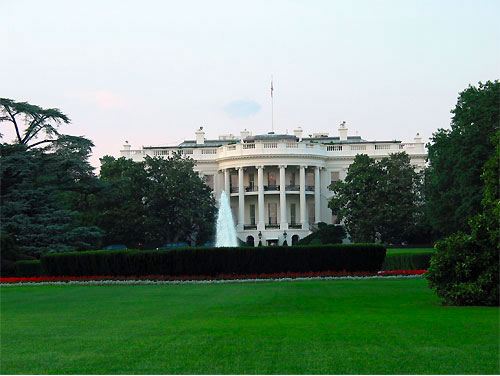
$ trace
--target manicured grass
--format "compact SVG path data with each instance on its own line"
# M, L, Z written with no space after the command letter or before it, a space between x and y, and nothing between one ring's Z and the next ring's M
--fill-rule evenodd
M434 249L432 248L388 248L386 254L406 254L410 253L414 254L429 253L434 253Z
M499 309L489 307L443 307L423 279L405 280L330 281L241 284L156 286L65 286L1 287L1 373L12 374L298 374L499 374Z

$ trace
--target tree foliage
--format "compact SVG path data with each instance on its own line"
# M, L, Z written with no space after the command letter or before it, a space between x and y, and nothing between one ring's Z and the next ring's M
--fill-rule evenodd
M429 166L426 179L426 206L427 216L434 231L441 236L448 235L458 230L466 231L468 227L468 218L479 213L481 209L481 201L483 197L483 185L480 178L484 164L494 153L495 144L491 140L499 128L500 98L500 84L498 80L493 82L479 83L478 87L470 86L459 94L456 107L451 111L453 115L450 130L440 129L434 134L428 147L428 156Z
M438 242L435 247L437 251L431 260L431 264L427 272L430 287L434 289L439 297L443 299L445 304L460 305L483 305L496 306L500 305L499 286L499 257L500 231L499 227L500 201L498 186L499 182L500 150L499 140L500 132L497 132L495 139L497 145L495 153L485 164L482 176L485 187L482 203L483 211L469 220L469 233L457 232Z
M108 156L102 159L100 180L105 188L95 200L96 223L107 232L105 238L108 243L122 243L134 248L143 243L148 247L160 247L168 243L182 241L202 244L211 238L214 230L215 200L210 189L193 169L195 164L193 160L177 153L166 159L146 157L144 162L139 163L123 158L116 159Z
M329 225L324 222L318 222L318 229L309 235L298 241L297 245L322 244L337 244L342 242L346 235L344 228L340 225Z
M146 186L148 182L143 163L137 163L123 157L116 159L110 156L106 156L101 159L101 167L99 179L101 189L98 194L90 198L88 207L86 211L88 218L88 223L94 223L105 231L104 244L125 244L130 248L137 248L146 242L146 235L145 220L147 213L143 200L146 194Z
M92 174L87 162L75 154L72 159L59 149L50 152L42 149L29 149L24 145L16 145L0 144L0 153L2 162L0 170L1 182L1 194L0 230L14 237L19 245L21 252L32 255L37 255L50 251L64 251L89 249L99 243L100 232L97 228L90 226L83 226L78 220L78 213L72 210L65 205L63 197L64 193L83 189L78 182L90 179Z
M185 158L179 153L175 153L167 159L146 157L145 166L148 182L146 186L145 205L149 214L146 220L147 236L150 241L160 241L164 243L182 241L196 241L199 245L210 239L213 234L216 211L215 206L215 199L211 190L194 170L195 162L190 158Z
M16 137L16 143L26 145L27 149L39 145L56 142L61 135L58 130L60 124L70 124L70 119L57 108L44 109L44 108L24 102L17 102L11 99L5 98L0 98L0 122L6 122L11 123L15 131Z
M422 224L423 219L422 210L422 175L416 172L410 161L409 156L404 152L390 155L378 162L366 155L357 155L350 166L345 180L334 183L329 188L335 193L329 204L329 206L339 219L343 220L350 237L354 242L373 242L379 237L382 242L393 244L400 244L414 238Z

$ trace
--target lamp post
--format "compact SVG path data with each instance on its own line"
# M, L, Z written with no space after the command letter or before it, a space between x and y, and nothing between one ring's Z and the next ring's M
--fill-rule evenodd
M286 229L283 234L284 239L283 244L283 246L288 246L287 241L286 239L288 234L287 235Z
M262 233L260 230L258 234L259 241L258 245L259 247L262 246L262 240L261 242L262 237Z

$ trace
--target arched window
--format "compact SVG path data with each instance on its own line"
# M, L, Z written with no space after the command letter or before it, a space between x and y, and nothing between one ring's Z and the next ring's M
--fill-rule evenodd
M255 246L254 241L254 237L252 236L248 236L246 240L247 245L250 246L254 247Z
M292 238L292 246L297 244L299 240L299 236L297 235L293 235Z

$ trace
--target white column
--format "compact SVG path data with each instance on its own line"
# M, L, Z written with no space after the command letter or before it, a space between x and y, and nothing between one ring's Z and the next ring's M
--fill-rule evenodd
M305 183L305 170L306 166L302 165L300 167L300 220L302 225L302 229L309 229L308 219L307 215L306 206Z
M280 218L280 229L283 230L287 230L288 228L288 223L286 207L286 195L285 191L286 185L285 173L286 165L280 165Z
M315 167L315 223L317 223L321 221L321 216L320 197L320 188L321 190L320 181L320 167Z
M258 222L257 229L260 230L265 230L265 225L264 202L264 181L263 166L257 166L258 170Z
M238 231L243 231L244 227L245 216L244 207L244 171L242 167L238 167L238 194L239 200L238 221Z
M230 196L230 182L229 169L224 169L224 189L227 195Z

